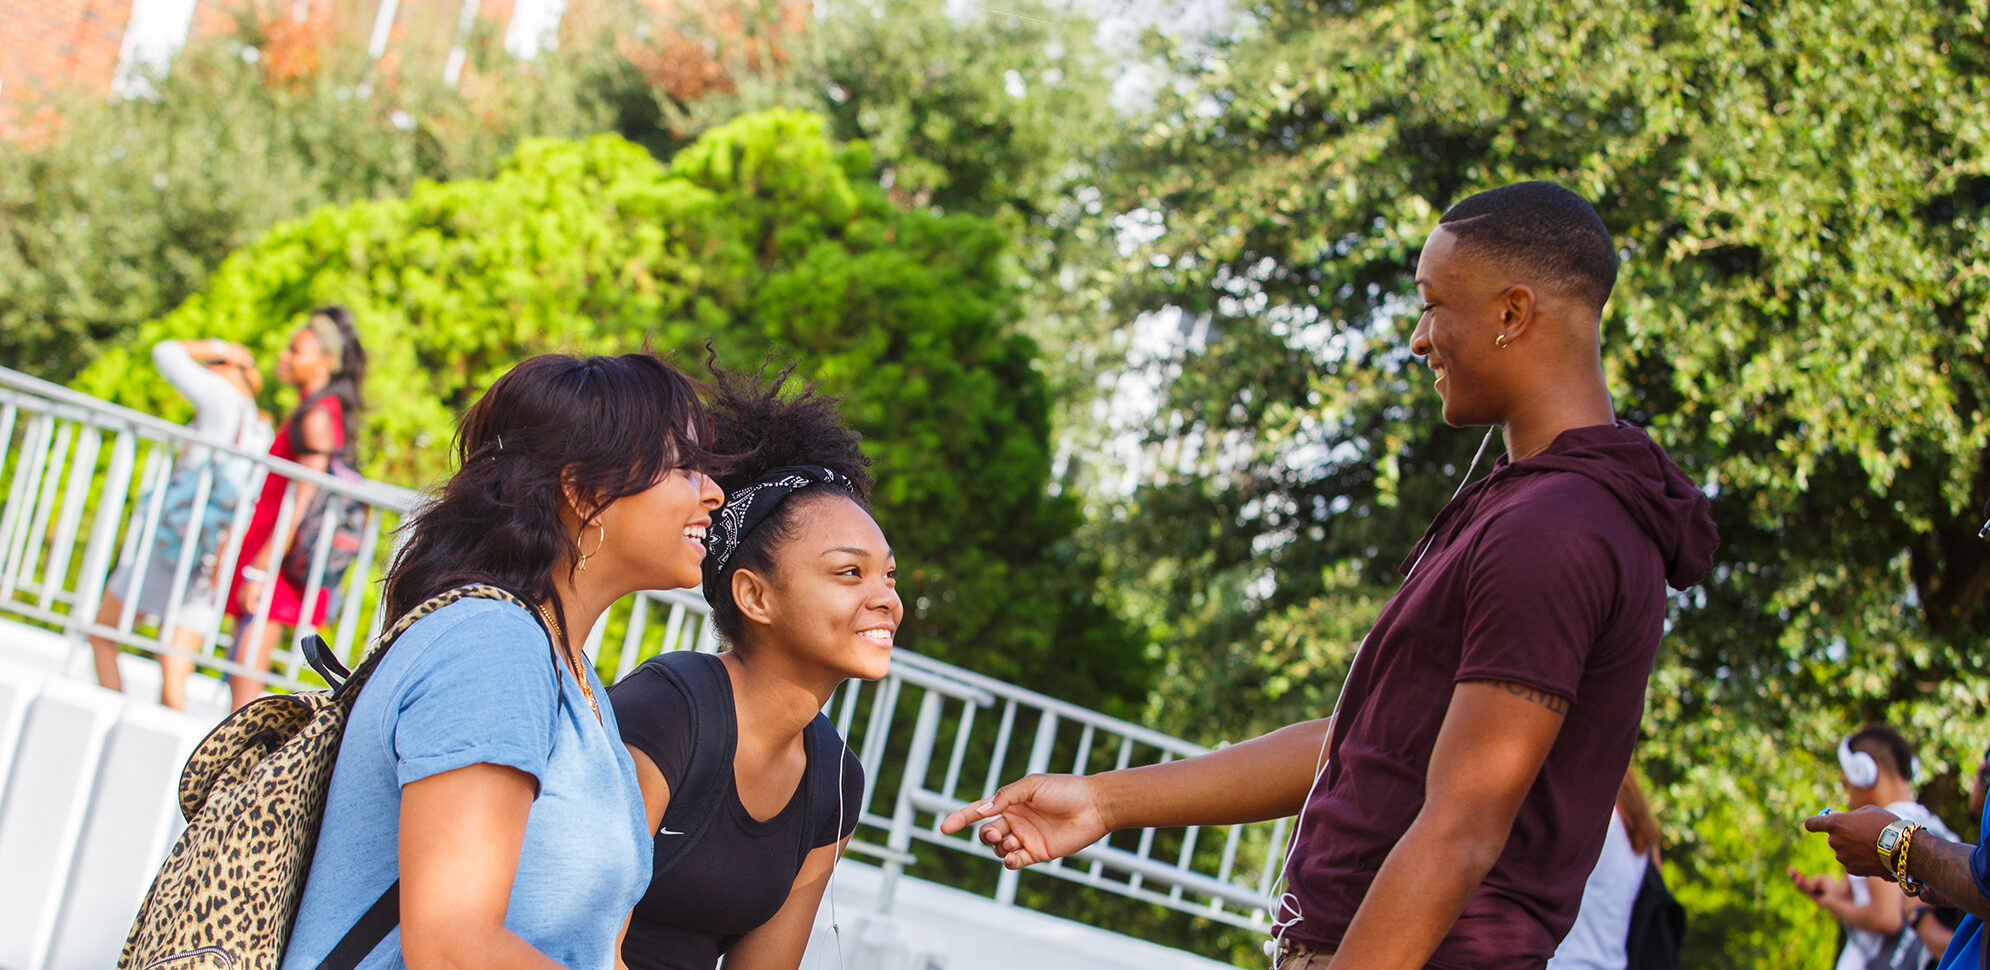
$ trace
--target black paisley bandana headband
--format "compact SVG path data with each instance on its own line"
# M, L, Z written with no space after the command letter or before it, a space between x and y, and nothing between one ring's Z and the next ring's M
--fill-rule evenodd
M815 486L830 485L854 495L858 489L849 478L827 467L811 465L796 465L772 469L755 482L731 494L715 516L708 535L708 554L702 565L704 585L708 598L717 590L728 590L729 573L738 567L734 557L743 539L793 493Z

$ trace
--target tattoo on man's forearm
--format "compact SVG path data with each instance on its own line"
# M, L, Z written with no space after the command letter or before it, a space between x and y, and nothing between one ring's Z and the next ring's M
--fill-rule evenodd
M1926 884L1952 904L1980 918L1990 915L1990 902L1976 885L1970 870L1971 846L1945 840L1924 831L1915 833L1915 839L1909 850L1909 875Z
M1557 695L1545 692L1529 686L1512 682L1495 682L1509 694L1539 705L1558 715L1565 715L1569 708L1569 701Z

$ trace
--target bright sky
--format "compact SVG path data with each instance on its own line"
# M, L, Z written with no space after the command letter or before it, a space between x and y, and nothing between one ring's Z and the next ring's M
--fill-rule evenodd
M1125 57L1126 69L1116 80L1113 98L1123 108L1149 101L1160 78L1149 66L1135 62L1142 34L1150 28L1190 48L1199 47L1229 24L1235 14L1233 0L1045 0L1051 7L1065 7L1099 23L1098 36L1102 49ZM948 0L949 9L965 14L981 13L991 16L1020 16L1008 0Z

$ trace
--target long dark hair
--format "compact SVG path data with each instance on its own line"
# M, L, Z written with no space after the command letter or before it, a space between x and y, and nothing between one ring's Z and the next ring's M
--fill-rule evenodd
M708 446L710 426L695 383L651 353L614 356L542 355L522 362L497 380L461 418L456 443L460 466L404 529L407 537L386 578L383 606L395 620L431 596L466 583L488 582L551 604L564 623L564 612L554 593L552 571L564 560L570 571L581 555L577 538L568 534L560 519L568 486L581 497L582 533L612 501L646 490L678 467L708 471L722 464Z
M327 397L338 399L341 405L342 443L340 453L348 463L352 463L360 413L364 406L361 390L367 366L367 356L358 336L351 311L341 305L328 305L313 310L307 318L326 317L340 333L342 346L339 371L331 375L326 386L302 399L294 410L285 430L293 451L300 456L307 453L301 427L301 417Z
M867 469L871 460L860 451L861 435L847 426L837 408L837 399L821 395L813 384L786 398L782 390L793 369L792 365L767 380L764 368L753 376L729 372L718 365L715 358L707 361L711 374L712 448L732 458L714 479L729 496L754 483L772 469L795 465L821 465L841 474L855 485L854 493L829 484L812 487L783 502L744 537L733 555L738 567L766 574L773 568L777 551L795 538L797 510L824 495L844 495L868 511L872 481ZM705 589L714 627L723 641L737 648L744 621L729 589Z

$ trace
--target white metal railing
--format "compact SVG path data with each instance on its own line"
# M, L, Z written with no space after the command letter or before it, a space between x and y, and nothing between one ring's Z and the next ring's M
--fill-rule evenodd
M390 551L380 540L418 499L410 490L375 482L350 482L296 464L198 437L186 428L0 367L0 437L7 445L0 467L6 502L0 509L0 613L52 627L78 638L94 637L154 655L179 653L200 667L291 689L309 686L301 652L283 645L272 651L276 670L251 669L230 654L236 640L259 640L275 594L274 584L264 583L249 630L224 630L223 616L242 542L265 477L273 473L288 479L276 517L269 563L282 562L297 515L298 482L308 483L327 494L326 512L315 535L295 537L314 551L300 601L314 604L323 590L328 604L322 628L312 623L315 610L300 610L298 635L323 632L340 656L350 661L379 626L376 588ZM326 566L344 510L355 503L367 509L354 562L334 588L328 589ZM153 557L176 540L179 548L163 615L142 615L137 594ZM252 473L236 501L211 514L209 500L217 463L201 456L248 465ZM168 486L177 471L195 477L190 515L175 536L161 520ZM202 620L182 624L181 609L202 577L207 578ZM172 645L170 632L184 624L199 634L199 646L189 655ZM197 561L202 533L225 530L225 537L207 561ZM129 586L112 590L108 582L117 563L131 563ZM97 615L107 592L121 600L123 608L106 623Z
M888 911L896 878L912 865L915 842L995 861L969 831L948 837L939 831L940 820L965 805L988 799L1002 783L1033 772L1095 773L1104 770L1171 761L1204 753L1207 748L903 650L894 655L891 675L873 685L852 681L830 708L833 717L868 769L862 824L885 834L879 855L885 874L882 904ZM1287 820L1206 828L1128 830L1117 833L1065 859L1033 868L1034 872L1239 927L1267 930L1267 900L1282 857ZM1022 874L1002 869L993 896L1000 903L1015 904ZM893 730L894 721L916 706L911 734ZM877 781L895 775L895 786L879 791ZM868 717L861 722L854 716L868 698Z
M872 683L851 681L826 709L867 769L860 832L852 850L875 857L886 874L880 904L889 911L900 874L928 875L915 848L967 854L994 868L997 862L970 834L941 835L939 819L1025 773L1047 771L1085 773L1175 760L1204 752L1198 745L900 649L886 678ZM112 625L95 622L113 556L134 557L156 539L160 488L193 438L187 429L0 368L0 483L7 501L0 513L0 614L62 631L75 641L75 656L88 656L84 636L101 636L152 655L175 652L161 638L172 616L146 623L129 605ZM1266 930L1269 891L1281 863L1287 820L1246 825L1124 832L1032 872L1238 927ZM282 461L215 446L258 465L258 472L303 480L369 509L361 550L324 620L334 652L351 665L379 630L378 583L390 555L381 535L417 505L416 493L377 483L351 483ZM595 626L586 649L610 684L665 649L718 649L704 600L696 591L650 591L623 599ZM227 631L206 628L195 664L208 670L258 677L282 690L317 686L298 649L278 648L275 672L249 670L226 656ZM230 576L256 489L249 489L217 557L221 576ZM1015 905L1024 875L1002 869L993 884L996 902ZM183 590L193 567L188 536L175 575L175 595ZM302 602L311 603L329 536L319 535L313 579ZM225 596L227 583L216 582L213 595Z

